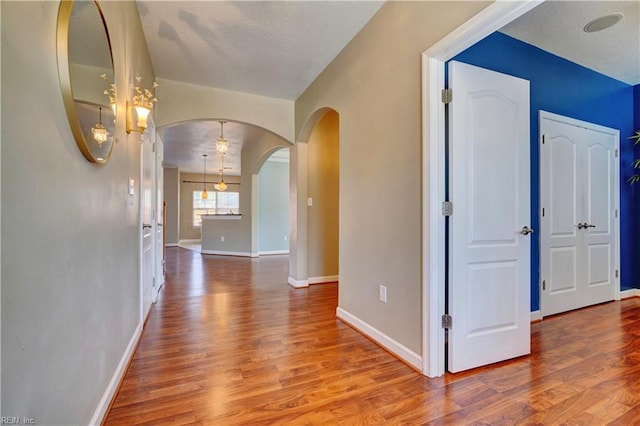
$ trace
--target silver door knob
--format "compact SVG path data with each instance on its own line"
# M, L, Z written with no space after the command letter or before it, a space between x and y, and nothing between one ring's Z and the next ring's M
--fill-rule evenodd
M586 228L586 223L584 224L582 223L578 223L577 228L580 230L584 228Z
M520 232L523 235L528 235L534 233L534 230L530 228L527 226L523 226L523 227Z
M597 225L587 224L586 221L583 225L583 226L585 229L588 228L595 228L596 226Z

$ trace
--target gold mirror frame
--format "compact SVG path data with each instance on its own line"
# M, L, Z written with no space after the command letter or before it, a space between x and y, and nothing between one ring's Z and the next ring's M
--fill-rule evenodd
M71 21L75 4L95 5L101 21L106 38L111 66L111 74L115 75L110 37L103 13L97 1L83 1L63 0L60 5L57 26L57 52L59 79L65 108L71 130L78 147L86 159L92 163L105 164L110 159L115 141L115 126L110 123L115 120L115 113L107 102L108 98L102 91L109 88L106 82L100 86L96 85L96 90L99 90L99 95L103 96L105 102L99 104L75 98L73 91L70 47ZM82 121L78 111L82 106L95 108L95 115L94 124L98 123L98 108L102 106L102 124L107 123L111 134L108 138L106 148L94 141L91 135L91 126L87 124L88 117ZM96 151L96 145L105 152ZM101 78L100 74L96 74L96 81Z

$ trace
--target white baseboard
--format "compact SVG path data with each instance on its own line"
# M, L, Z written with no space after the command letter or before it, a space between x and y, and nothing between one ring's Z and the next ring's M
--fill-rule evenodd
M183 240L179 240L178 245L186 243L201 243L201 239L185 239Z
M248 257L258 257L258 253L242 252L229 251L213 250L207 250L203 249L199 252L202 254L219 255L227 256Z
M640 297L640 289L634 289L636 288L632 289L631 289L620 291L620 298L622 299L636 297Z
M536 310L538 311L532 311L530 315L530 321L532 322L542 320L542 318L543 318L540 310Z
M177 243L167 243L166 242L165 247L177 247L180 245Z
M353 315L338 306L336 312L336 316L341 320L353 327L364 335L380 345L417 370L422 372L422 357L405 346Z
M308 287L309 285L309 281L307 280L297 280L291 277L288 277L288 284L293 287L296 288L301 288Z
M338 275L334 275L335 276L310 277L308 278L308 282L311 286L311 284L316 284L329 283L336 282L340 279Z
M91 425L101 425L116 391L125 373L130 360L133 356L139 340L142 334L142 322L136 328L122 357L93 415L89 423Z
M266 255L279 255L288 254L291 252L287 249L283 250L279 250L263 251L259 251L259 255L261 256Z

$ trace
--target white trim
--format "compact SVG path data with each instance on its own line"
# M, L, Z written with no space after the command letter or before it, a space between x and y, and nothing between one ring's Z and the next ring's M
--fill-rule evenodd
M288 254L291 252L287 249L283 250L277 250L263 251L259 251L259 256L268 255L277 255Z
M629 289L620 291L620 299L623 299L636 297L640 297L640 289L638 289L632 288L634 289Z
M538 311L532 311L530 315L530 321L532 322L542 320L543 318L542 314L540 310L536 310Z
M216 255L230 256L247 257L259 257L258 253L242 252L230 251L212 250L208 250L202 249L200 252L201 254Z
M134 355L137 345L142 334L142 322L136 328L122 357L98 405L95 410L93 415L89 423L91 425L100 425L103 421L111 402L126 371L126 368Z
M421 370L422 366L422 357L408 348L375 328L352 314L339 307L336 310L336 317L343 321L399 358L417 370Z
M422 72L423 138L422 142L423 162L422 174L423 190L422 246L423 250L423 297L422 302L423 316L423 344L422 373L430 377L442 376L445 370L444 349L444 330L439 327L440 318L444 313L444 294L445 290L444 277L444 221L441 215L441 204L444 200L445 165L444 146L444 109L441 105L440 92L444 87L444 62L448 60L485 37L542 3L540 0L514 1L497 0L428 49L422 54ZM425 158L425 153L429 153L429 158ZM425 123L429 123L428 132Z
M308 282L311 286L311 284L316 284L329 283L336 282L340 279L338 275L332 275L334 276L330 276L310 277L308 278Z
M178 247L179 245L179 243L167 243L166 242L165 247Z
M288 284L293 287L296 288L304 288L309 286L309 281L307 280L297 280L291 277L288 277Z

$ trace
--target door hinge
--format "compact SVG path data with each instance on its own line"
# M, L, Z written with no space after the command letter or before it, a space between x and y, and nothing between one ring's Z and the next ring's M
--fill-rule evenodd
M448 314L444 314L443 316L442 314L442 328L447 329L451 329L452 327L452 316Z
M615 149L615 158L619 157L618 156L618 149Z
M156 285L156 279L154 276L152 279L152 285L155 289Z
M452 216L453 212L453 206L452 202L448 201L446 201L442 203L442 215L445 216Z
M615 209L615 218L619 217L618 216L618 209Z
M615 273L615 278L619 278L619 272L616 268Z
M543 280L542 285L543 292L545 289L546 291L546 280Z
M545 217L545 209L543 206L542 211L542 217Z
M152 144L152 152L156 152L156 144L154 141Z
M442 89L441 94L442 99L442 103L447 104L451 102L452 100L452 89Z
M542 138L542 144L545 144L545 136L543 133Z

